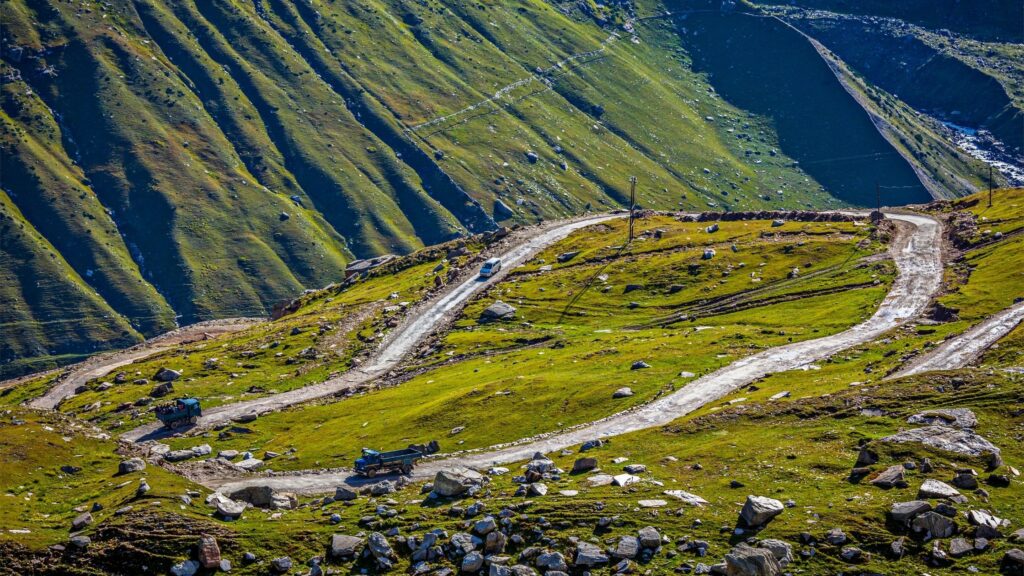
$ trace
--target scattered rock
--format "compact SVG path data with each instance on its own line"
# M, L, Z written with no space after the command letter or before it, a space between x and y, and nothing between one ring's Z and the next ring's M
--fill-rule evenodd
M597 459L593 457L586 457L582 458L578 458L574 463L571 472L575 474L589 471L595 469L597 466Z
M914 531L920 533L924 533L926 539L941 538L947 538L956 533L957 527L956 523L952 520L944 516L933 511L929 511L921 514L914 518L911 525Z
M640 541L637 537L626 535L625 536L621 536L616 547L612 553L614 557L622 559L633 559L639 554L640 548Z
M591 543L582 540L577 543L575 560L574 564L576 567L591 568L609 563L609 557L605 554L601 548Z
M835 546L841 545L847 542L847 537L843 530L837 527L830 530L824 536L826 542Z
M274 572L281 573L286 573L291 570L293 563L291 559L286 556L276 558L271 561L271 568Z
M947 451L972 457L987 456L989 460L989 465L994 468L1002 464L999 448L972 430L939 425L933 425L901 431L894 435L883 438L881 441L899 443L918 443Z
M1011 576L1019 576L1024 573L1024 551L1015 548L1007 551L1002 558L1000 566L1002 573Z
M216 540L213 536L204 534L200 536L197 555L199 562L203 568L219 568L222 559L220 549Z
M963 498L961 494L953 487L940 481L932 479L926 479L922 484L919 490L918 497L923 499L934 498L950 499L956 501Z
M333 497L335 501L348 501L355 500L359 495L354 491L345 486L338 486L336 490L334 497Z
M160 398L166 396L174 391L173 384L170 382L164 382L164 383L156 385L149 394L150 397L156 398Z
M612 397L615 399L630 397L634 395L634 393L630 387L623 387L618 389L613 393Z
M726 574L730 576L776 576L781 574L782 567L771 550L755 548L745 545L739 545L725 555Z
M977 424L977 419L975 414L970 409L960 408L953 408L951 409L935 409L916 414L908 418L907 422L913 424L936 425L952 426L962 428L974 428Z
M182 372L164 367L162 367L154 374L153 379L159 382L172 382L181 377Z
M648 526L639 530L638 535L641 546L646 549L656 549L660 547L661 543L661 536L657 529L651 526Z
M875 478L870 481L873 485L883 488L904 487L908 486L904 476L904 467L901 465L894 465L879 473Z
M437 472L433 484L433 492L438 495L444 497L451 497L461 495L469 491L472 487L480 485L483 481L483 476L475 471L464 468L457 468L449 470Z
M958 538L960 537L951 539L949 546L949 554L955 558L960 558L974 551L974 546L964 538Z
M666 490L664 494L680 500L687 504L694 506L702 506L709 503L706 500L694 494L681 490Z
M915 517L925 512L931 511L932 507L929 502L921 500L914 500L916 501L898 502L893 504L890 511L890 516L894 521L902 524L906 524Z
M630 474L620 474L622 475L617 475L612 478L612 485L617 486L624 487L641 481L641 478Z
M75 517L72 521L72 529L76 531L80 530L93 523L93 516L88 512L84 512Z
M786 567L789 563L793 562L794 558L792 551L792 546L788 543L784 541L776 539L766 539L758 542L757 547L766 549L771 551L782 567Z
M648 363L642 360L638 360L633 362L631 366L631 370L635 370L646 369L652 367Z
M508 320L514 318L516 309L512 306L499 300L486 307L481 314L479 321L482 323L495 321Z
M764 525L776 516L782 513L784 509L783 504L779 501L771 498L749 495L740 514L740 518L750 527L758 527Z

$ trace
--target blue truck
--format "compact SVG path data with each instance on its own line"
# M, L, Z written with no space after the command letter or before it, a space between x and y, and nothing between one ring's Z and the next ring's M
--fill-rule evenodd
M435 440L423 445L412 445L404 449L383 452L367 448L363 448L361 457L355 461L355 472L368 477L372 477L379 473L400 472L407 475L412 471L415 461L427 455L437 452L440 447Z
M185 425L197 424L198 419L203 414L199 400L195 398L178 398L172 402L157 406L155 409L156 417L168 428L175 429Z

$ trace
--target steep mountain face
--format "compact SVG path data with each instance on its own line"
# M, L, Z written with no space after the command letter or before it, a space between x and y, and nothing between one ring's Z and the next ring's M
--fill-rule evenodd
M844 88L802 34L775 22L737 14L742 30L718 21L719 3L650 1L558 4L534 0L479 4L418 0L211 1L115 0L105 3L9 0L2 4L0 168L0 374L16 374L211 317L264 314L278 301L340 278L349 260L391 252L403 252L496 226L621 207L628 199L628 176L640 178L639 201L645 208L732 209L874 205L877 180L893 189L890 204L966 193L981 184L984 166L917 124L895 125L896 136L878 128L870 104ZM929 161L906 146L923 133L934 157ZM928 178L939 170L953 178Z

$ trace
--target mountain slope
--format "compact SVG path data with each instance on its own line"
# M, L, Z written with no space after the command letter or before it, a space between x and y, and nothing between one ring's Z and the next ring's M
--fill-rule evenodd
M26 221L61 254L68 265L138 337L156 334L176 324L216 317L265 314L280 300L339 279L347 261L390 252L402 253L495 226L622 207L628 200L628 176L640 177L638 200L643 207L743 209L874 205L874 178L905 192L886 198L893 203L926 199L920 173L945 168L959 176L929 186L933 194L952 197L980 184L981 163L949 154L923 169L907 151L874 131L861 104L843 91L798 33L782 30L770 38L794 79L813 69L821 82L805 86L808 101L821 103L829 122L807 122L798 105L785 99L780 108L764 108L719 85L728 78L709 68L685 29L688 9L704 7L700 2L559 5L530 0L482 5L390 0L293 2L287 0L186 2L139 0L77 5L11 0L0 8L5 25L0 65L3 84L0 186ZM84 336L69 353L109 346L111 342ZM62 319L62 312L38 310L26 302L27 313L43 322ZM6 276L45 275L42 269L17 272L3 260ZM849 155L883 160L886 165L842 162Z

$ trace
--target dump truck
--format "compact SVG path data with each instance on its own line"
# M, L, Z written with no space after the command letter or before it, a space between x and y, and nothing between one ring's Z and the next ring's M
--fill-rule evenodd
M419 446L414 444L404 449L383 452L363 447L361 457L355 461L355 471L363 476L372 477L379 473L400 472L407 475L412 471L415 461L427 455L437 452L439 448L437 441L433 441Z
M168 428L175 429L188 424L196 424L199 418L202 414L201 406L199 400L195 398L178 398L172 402L160 405L155 408L155 412L158 419Z

